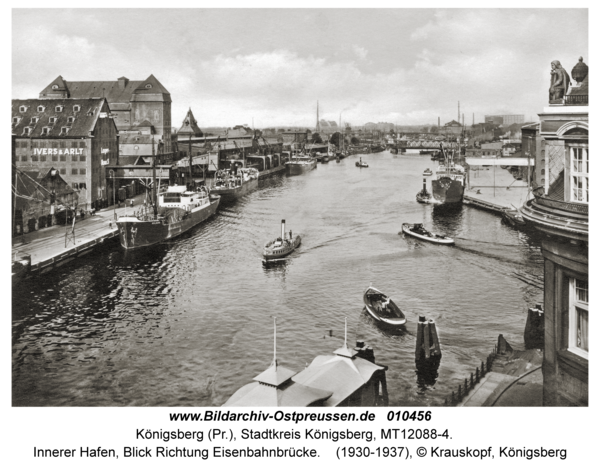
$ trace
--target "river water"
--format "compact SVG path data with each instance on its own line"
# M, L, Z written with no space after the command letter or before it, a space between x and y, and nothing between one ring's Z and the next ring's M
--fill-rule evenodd
M348 320L348 343L361 339L374 348L377 363L388 365L387 379L391 406L440 405L491 351L500 333L515 347L522 347L527 307L542 301L543 269L538 240L502 224L498 216L467 206L448 211L416 203L415 195L422 187L422 171L433 165L428 156L383 154L363 155L370 168L355 168L356 156L320 165L308 174L292 177L278 176L260 182L259 189L233 204L220 207L216 216L173 241L139 252L125 252L117 245L101 253L79 259L50 274L23 281L12 293L12 374L13 406L217 406L270 365L273 357L273 318L277 315L277 354L280 365L300 371L318 355L331 353L344 343L344 319ZM416 325L419 314L435 320L443 354L436 381L424 381L416 374L414 356ZM408 317L406 331L395 336L381 331L363 311L362 294L370 283L392 297ZM287 228L302 236L302 246L285 261L266 267L261 261L262 245L280 232L280 219L286 218ZM455 247L437 246L399 235L402 222L423 222L426 228L457 238Z

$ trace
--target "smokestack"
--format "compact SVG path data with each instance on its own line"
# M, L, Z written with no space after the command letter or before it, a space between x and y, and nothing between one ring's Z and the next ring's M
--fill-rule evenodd
M281 236L282 242L285 238L285 219L282 219L281 224Z
M424 193L428 192L426 190L426 182L427 182L426 178L423 178L423 193Z

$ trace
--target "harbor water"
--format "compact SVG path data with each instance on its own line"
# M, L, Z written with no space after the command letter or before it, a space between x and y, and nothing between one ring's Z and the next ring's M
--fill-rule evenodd
M147 250L125 252L119 245L76 260L47 275L23 280L12 292L12 398L14 406L217 406L270 365L273 357L273 316L277 316L277 355L279 364L299 372L318 355L331 353L344 343L344 318L348 321L348 342L353 345L358 338L374 348L377 363L388 365L387 378L391 406L438 406L490 353L500 333L516 348L522 347L527 307L542 301L543 268L538 239L502 224L499 216L466 206L451 210L416 203L415 194L422 188L423 170L434 165L428 155L381 153L361 156L369 168L354 166L360 155L318 166L316 170L294 177L278 176L259 182L258 189L232 204L220 206L216 216L181 237ZM415 372L415 335L419 314L435 320L443 356L435 380L425 380ZM406 330L396 334L381 331L363 311L362 293L370 284L391 296L408 318ZM262 246L280 233L280 219L286 219L286 229L302 236L302 245L286 261L263 265ZM424 223L426 229L456 238L455 247L429 244L399 235L403 222Z

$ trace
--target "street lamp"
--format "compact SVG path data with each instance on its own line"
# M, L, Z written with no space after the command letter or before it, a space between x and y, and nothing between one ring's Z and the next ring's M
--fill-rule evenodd
M115 189L115 184L114 171L113 169L110 169L109 172L110 175L112 180L113 194L113 209L114 219L117 220L116 211Z

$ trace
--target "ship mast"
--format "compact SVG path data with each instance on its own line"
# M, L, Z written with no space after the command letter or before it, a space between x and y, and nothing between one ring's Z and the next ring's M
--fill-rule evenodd
M193 185L193 181L192 164L192 150L191 133L189 136L189 142L188 146L189 152L188 150L189 156L189 162L190 180L190 189Z

